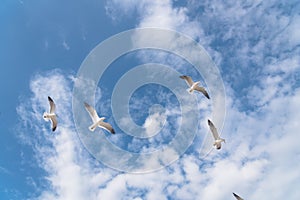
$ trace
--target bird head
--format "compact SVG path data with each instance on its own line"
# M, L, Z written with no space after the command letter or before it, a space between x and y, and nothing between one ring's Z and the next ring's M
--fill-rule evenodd
M47 121L48 121L47 114L45 111L43 114L43 119Z

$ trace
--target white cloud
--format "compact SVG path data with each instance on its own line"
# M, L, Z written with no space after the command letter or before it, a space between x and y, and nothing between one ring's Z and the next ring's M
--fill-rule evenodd
M164 125L166 122L166 117L164 113L156 112L151 114L146 118L144 125L143 123L143 126L145 129L147 135L149 136L156 135Z
M291 44L292 45L296 44L300 44L300 15L296 15L294 18L286 31L286 33Z

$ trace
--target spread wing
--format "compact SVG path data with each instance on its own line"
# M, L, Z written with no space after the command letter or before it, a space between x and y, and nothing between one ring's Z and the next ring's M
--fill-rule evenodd
M209 120L208 119L208 124L213 136L215 140L220 139L218 132L216 128L213 123Z
M56 116L51 116L50 121L51 119L52 125L52 131L55 131L57 127L57 120Z
M103 128L107 130L113 134L115 134L115 131L112 126L108 123L102 121L102 123L101 121L99 125L102 129Z
M91 106L85 102L84 103L85 107L93 121L95 124L99 119L99 117L95 109Z
M189 76L184 75L180 76L180 78L185 80L190 87L192 86L194 82L190 76Z
M197 85L195 89L196 90L202 93L209 99L210 99L210 98L207 92L204 87L201 87Z
M50 105L50 114L56 113L55 112L56 106L53 100L50 96L48 96L48 100Z
M238 195L234 193L233 192L234 197L238 200L243 200L243 198L242 198Z

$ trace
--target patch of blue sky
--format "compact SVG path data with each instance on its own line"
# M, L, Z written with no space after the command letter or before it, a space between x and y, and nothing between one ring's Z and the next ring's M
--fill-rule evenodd
M157 63L168 66L177 70L183 73L196 74L196 70L192 66L192 65L185 60L178 56L169 52L164 51L156 49L144 49L142 50L138 50L131 52L125 54L113 61L110 65L108 69L106 69L107 76L104 75L101 79L99 84L100 88L102 84L101 82L104 81L108 83L115 83L123 75L128 71L134 67L147 63ZM104 88L112 89L114 85L106 84ZM109 75L113 73L113 76Z
M110 101L113 89L117 81L127 72L135 66L150 62L164 64L176 69L180 71L184 74L195 75L192 77L196 80L202 80L200 75L193 66L178 56L164 51L148 49L146 50L140 50L128 53L115 60L105 71L98 84L101 91L101 97L97 103L96 101L96 108L100 113L106 117L110 117L111 114ZM129 111L134 122L139 125L142 126L149 115L149 108L155 104L159 104L168 109L174 109L180 111L180 108L175 96L172 92L162 86L153 84L149 84L139 88L135 91L133 93L130 99L129 106L130 107ZM119 135L117 140L110 141L113 143L122 148L135 152L139 152L143 147L143 151L148 148L152 149L158 147L162 144L167 144L176 132L178 116L171 114L173 115L168 116L168 127L163 130L165 134L159 134L150 139L138 139L126 134L123 134L111 117L109 118L115 127ZM178 81L184 81L179 78L178 76ZM108 136L109 140L114 137Z
M160 63L160 64L168 66L175 69L183 74L188 74L192 76L194 75L198 75L197 71L196 70L188 61L181 57L173 53L157 49L148 49L144 50L141 50L137 52L137 58L141 60L142 62L147 63Z
M177 0L173 1L173 6L176 7L186 7L188 3L188 1L184 0Z
M123 198L126 199L136 199L134 198L141 199L145 199L145 197L149 189L145 188L134 187L127 184L126 185L126 192L124 192L124 194Z
M129 105L130 107L130 112L133 119L137 124L142 125L146 118L149 114L149 110L153 105L158 104L165 108L166 109L168 105L166 104L170 104L169 107L176 109L180 109L178 100L177 100L175 95L167 88L163 86L156 84L146 84L148 85L144 85L136 90L132 95L130 99Z

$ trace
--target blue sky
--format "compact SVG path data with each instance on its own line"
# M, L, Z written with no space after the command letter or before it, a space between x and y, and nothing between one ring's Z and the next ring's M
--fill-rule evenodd
M1 44L0 51L0 87L3 94L0 109L1 146L0 159L0 199L188 199L233 199L231 192L236 192L246 199L299 199L300 153L297 140L299 136L300 68L300 5L299 1L259 0L238 2L214 0L196 1L122 0L90 1L59 1L3 0L0 5ZM208 88L215 104L196 94L198 126L193 143L177 161L161 170L150 173L133 174L117 171L98 161L86 145L74 122L72 99L74 85L78 80L77 73L84 60L97 45L112 36L127 29L153 27L177 31L197 41L208 53L220 72L226 94L226 117L222 124L222 116L211 112L218 110L219 97L213 87ZM113 89L124 74L141 64L154 63L165 65L181 74L189 74L208 87L210 78L198 72L190 63L176 55L159 50L152 49L127 53L115 60L107 69L97 85L95 107L116 129L116 135L110 135L100 130L94 133L87 134L87 138L104 138L124 150L137 153L154 152L165 147L175 136L182 120L179 112L181 104L170 88L156 84L147 84L132 92L129 103L129 115L119 123L111 108ZM203 158L204 141L210 141L206 119L213 118L226 141L221 151L213 150ZM55 134L51 133L49 124L42 119L43 112L48 109L47 96L52 96L58 107L59 126ZM125 133L122 128L129 118L148 132L159 130L159 134L147 139L135 138ZM166 41L156 35L147 35L132 43L147 41L162 43ZM144 164L156 166L156 160L148 160ZM179 78L178 83L185 90L187 86ZM87 113L83 113L86 123L89 119ZM177 154L170 151L171 158ZM163 66L160 73L165 73ZM162 106L151 107L158 104Z

